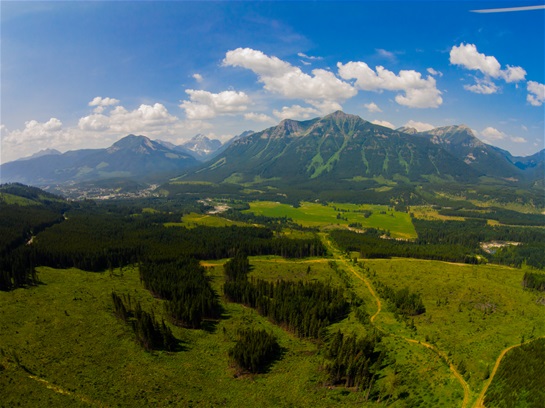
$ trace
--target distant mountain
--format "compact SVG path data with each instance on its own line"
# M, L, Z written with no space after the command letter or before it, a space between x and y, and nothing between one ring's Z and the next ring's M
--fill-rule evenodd
M485 175L507 179L520 179L525 177L520 168L512 163L501 149L494 147L483 142L476 137L470 128L464 125L441 127L427 131L414 134L422 137L441 147L479 172Z
M219 140L215 139L211 139L206 136L202 134L198 134L193 137L176 148L181 148L192 153L194 157L202 161L206 160L208 158L214 154L217 150L221 148L222 144Z
M338 111L327 116L306 121L284 120L278 125L235 141L221 154L194 173L188 174L187 178L219 182L254 183L260 180L277 180L276 184L303 185L314 180L330 181L374 179L380 178L405 182L424 182L430 178L447 180L476 181L481 173L455 157L440 146L423 137L417 137L373 124L358 117Z
M157 177L177 174L182 171L198 164L197 160L189 155L175 151L144 136L127 135L106 149L91 149L71 151L58 155L48 155L22 161L18 161L2 164L0 168L0 178L2 183L15 182L41 186L45 185L103 179L119 177L124 178L135 178L151 180Z
M408 127L404 126L403 127L397 128L396 131L397 131L413 135L418 133L418 130L412 127Z
M521 170L522 170L527 180L531 181L537 186L543 187L545 182L545 149L542 150L530 156L514 156L510 154L511 153L497 147L492 147L501 153L508 161Z
M254 133L254 131L250 130L246 131L245 131L240 134L233 137L224 143L214 154L209 157L209 159L212 159L217 156L224 152L231 144L238 140L245 138Z
M18 159L20 161L38 158L39 157L51 155L59 155L62 153L61 152L55 149L43 149L38 152L33 154L33 155L25 157Z

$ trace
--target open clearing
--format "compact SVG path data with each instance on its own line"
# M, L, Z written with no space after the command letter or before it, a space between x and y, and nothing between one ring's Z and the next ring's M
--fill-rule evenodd
M461 265L435 261L425 261L399 258L390 260L365 260L365 265L370 268L371 280L379 281L398 289L406 287L413 291L421 294L427 312L413 319L417 330L417 339L430 342L447 353L463 373L473 390L479 390L483 387L486 375L494 365L498 357L505 348L520 343L523 336L527 339L545 334L545 313L544 306L537 304L538 294L523 290L521 284L524 270L492 265ZM380 324L383 316L379 315L376 321Z
M353 223L360 223L363 228L379 228L390 231L393 238L412 239L418 237L408 213L394 211L383 205L359 205L342 203L329 203L325 205L316 203L304 202L298 208L285 204L268 201L256 201L250 203L250 210L245 211L270 217L290 217L294 222L307 227L318 227L339 226L346 227ZM371 211L371 215L367 218L363 216L363 211ZM337 218L339 214L341 218Z

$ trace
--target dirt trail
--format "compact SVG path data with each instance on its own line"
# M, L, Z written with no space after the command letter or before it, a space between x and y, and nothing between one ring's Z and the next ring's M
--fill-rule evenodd
M370 317L370 322L373 324L376 318L382 310L382 303L369 281L356 270L342 255L341 251L337 249L325 235L322 235L323 241L336 259L338 261L342 262L346 268L360 280L364 282L375 301L377 305L377 311ZM408 338L401 336L393 335L410 343L421 345L433 351L446 362L454 376L455 376L461 385L464 391L464 397L462 403L462 408L466 408L468 406L470 398L470 389L468 384L449 359L446 354L435 346L431 344ZM386 333L382 328L376 327L381 331Z
M274 259L252 259L252 263L264 262L275 263L291 263L289 264L295 263L306 264L321 263L325 263L329 262L329 259L322 258L318 259L313 259L299 260L295 261L287 259L281 258ZM210 267L223 266L224 263L200 261L200 265L204 267Z
M421 345L433 351L446 362L454 376L458 379L464 390L464 396L462 404L463 408L467 407L469 402L470 396L470 389L468 384L460 373L459 373L446 354L433 345L431 344L408 338L399 336L408 342Z
M501 362L504 357L511 349L519 347L528 343L522 343L520 344L516 344L506 348L502 351L497 359L492 371L490 375L475 404L473 408L485 408L484 401L485 396L488 389L491 384L494 377L499 367ZM536 340L540 338L545 338L545 336L541 336L532 340L532 341Z
M87 397L73 392L68 391L58 386L51 383L44 379L34 375L27 375L31 379L45 385L45 387L49 389L58 394L70 396L82 402L92 406L105 408L107 406L103 404L95 401L94 401Z

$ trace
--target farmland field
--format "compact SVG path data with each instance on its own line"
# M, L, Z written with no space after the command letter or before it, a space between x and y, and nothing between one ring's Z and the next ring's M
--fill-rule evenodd
M290 205L267 201L256 201L250 203L250 209L246 212L252 212L256 214L271 217L285 217L292 218L294 222L307 227L347 226L352 223L360 223L363 228L378 228L390 231L392 237L396 238L411 239L416 238L416 232L410 218L409 214L392 210L383 205L363 205L331 203L324 205L316 203L302 202L300 207L296 208ZM371 215L367 218L363 215L362 211L370 211Z

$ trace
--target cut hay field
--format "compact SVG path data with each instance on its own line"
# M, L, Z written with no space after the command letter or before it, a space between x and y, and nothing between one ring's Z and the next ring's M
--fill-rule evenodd
M360 223L363 228L378 228L390 231L393 238L413 239L417 236L408 213L394 211L383 205L361 205L341 203L329 203L325 205L307 202L302 202L299 208L271 201L255 201L250 203L250 209L245 211L270 217L290 217L294 222L307 227L323 227L338 226L346 227L353 223ZM371 211L371 215L366 219L362 211ZM336 218L340 214L341 218Z

